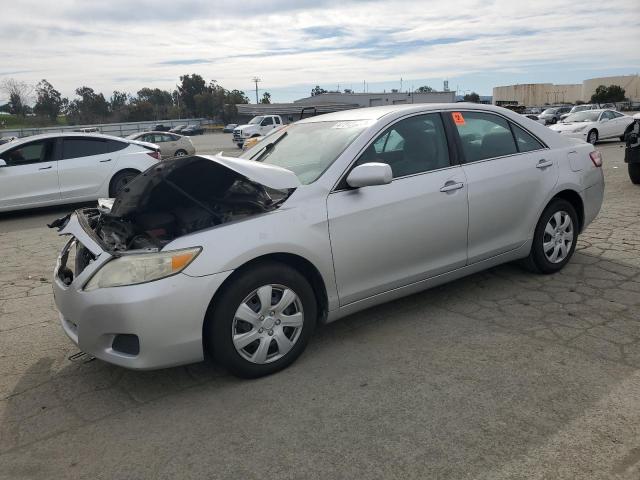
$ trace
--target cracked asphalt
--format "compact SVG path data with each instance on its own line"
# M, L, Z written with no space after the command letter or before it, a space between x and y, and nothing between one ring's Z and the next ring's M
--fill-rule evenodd
M51 271L63 241L28 214L0 216L0 479L88 478L92 479L261 478L339 479L343 478L526 479L640 479L640 189L629 182L620 142L599 144L605 159L606 192L604 205L596 221L582 235L571 263L560 273L549 277L530 274L513 265L506 265L354 315L318 330L307 351L292 367L274 376L252 381L237 380L209 362L153 372L132 372L96 361L68 361L76 351L59 327L51 290ZM46 220L55 215L50 211L37 214Z

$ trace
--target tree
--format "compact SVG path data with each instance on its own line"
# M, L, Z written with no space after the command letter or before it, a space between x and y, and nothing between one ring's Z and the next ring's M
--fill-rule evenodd
M260 101L261 104L270 104L271 102L271 94L268 92L264 92L261 100Z
M317 85L311 90L311 96L314 96L326 93L328 93L328 91L324 89Z
M436 91L431 87L429 86L421 86L414 91L417 93L428 93Z
M51 120L55 121L65 105L67 99L63 99L59 91L57 91L45 78L36 85L36 103L33 111L38 115L46 116Z
M185 75L180 77L181 84L178 86L179 98L181 104L187 115L196 115L196 109L195 96L206 92L207 88L205 80L199 74L193 74L191 75Z
M26 108L32 92L32 87L24 82L16 80L12 78L7 78L0 83L0 91L3 91L9 99L10 113L23 116L26 114Z
M480 96L476 92L472 92L469 94L464 95L463 100L466 102L480 103Z
M625 94L625 90L621 87L617 85L611 85L609 86L601 85L596 88L595 93L591 97L591 103L605 103L625 101L626 99Z
M145 87L137 92L137 99L133 102L145 102L151 104L153 111L152 118L156 120L167 117L169 110L173 104L173 99L172 94L168 91L162 90L157 88L153 89Z
M68 115L73 123L95 123L105 121L109 114L109 105L102 93L97 93L90 87L84 86L76 89L76 95L81 98L75 99L69 103Z

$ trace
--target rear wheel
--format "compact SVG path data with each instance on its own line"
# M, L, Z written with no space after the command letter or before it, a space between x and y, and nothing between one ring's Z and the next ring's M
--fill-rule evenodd
M304 350L315 327L317 314L316 299L312 288L304 276L287 265L276 262L266 262L239 273L221 292L207 314L205 333L205 340L215 359L235 375L246 378L254 378L274 373L290 365Z
M633 184L640 184L640 163L629 163L628 166L628 173L631 180Z
M598 134L597 130L594 129L589 132L587 137L587 141L593 145L595 145L598 140Z
M578 236L578 223L576 211L570 203L563 199L554 199L547 207L541 215L535 230L531 251L524 263L526 267L533 271L546 274L558 272L568 263L574 252Z
M110 183L109 190L109 196L112 198L117 196L140 172L135 170L125 170L119 172L115 174Z

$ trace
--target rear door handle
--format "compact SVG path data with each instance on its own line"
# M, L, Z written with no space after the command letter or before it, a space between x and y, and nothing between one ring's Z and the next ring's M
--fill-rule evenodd
M440 192L447 192L460 189L465 185L461 182L455 182L449 181L451 182L446 182L445 185L440 188Z
M545 168L553 165L553 161L541 160L537 163L536 168L543 169Z
M110 159L106 159L98 161L101 163L109 162L112 160Z
M46 167L40 167L39 170L47 170L52 168L52 166L50 165Z

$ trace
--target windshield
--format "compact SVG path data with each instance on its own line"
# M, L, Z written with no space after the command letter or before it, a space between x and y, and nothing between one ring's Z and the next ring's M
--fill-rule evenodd
M591 109L591 106L589 105L577 105L579 106L575 106L571 109L571 113L574 113Z
M317 180L320 176L338 157L369 125L370 121L343 121L339 122L321 122L294 124L280 130L244 153L241 158L257 160L288 169L295 173L302 184L309 184Z
M581 111L583 112L571 113L568 117L563 121L567 123L574 122L593 122L597 121L600 114L600 112L596 111Z
M264 117L260 116L256 116L258 117L254 117L249 123L250 124L260 124Z
M557 110L556 108L550 108L543 111L542 114L555 114Z

